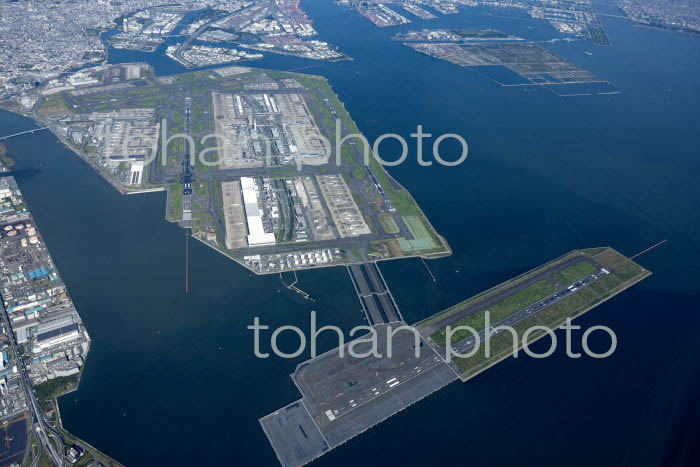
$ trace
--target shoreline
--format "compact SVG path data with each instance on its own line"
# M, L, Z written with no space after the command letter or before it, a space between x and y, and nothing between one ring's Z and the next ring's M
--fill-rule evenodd
M54 128L50 121L46 120L33 111L25 111L19 107L10 107L0 102L0 108L7 111L30 119L37 124L44 126L67 148L98 173L110 186L123 195L133 195L166 191L168 195L166 199L164 221L169 222L180 222L168 218L169 195L170 191L167 185L131 190L124 187L107 175L100 166L92 162L65 137ZM386 176L392 190L405 193L428 228L440 243L441 252L406 254L395 257L367 259L367 261L375 262L413 258L420 258L426 260L439 259L453 255L453 251L445 237L438 233L426 214L408 189L407 189L387 171L383 165L378 165ZM345 103L341 101L337 93L330 84L326 76L282 71L285 73L297 74L307 78L320 79L330 90L336 98L349 120L359 133L359 128L346 107ZM260 272L247 267L243 262L217 247L191 234L199 241L229 258L256 275L276 274L281 271ZM320 265L309 268L289 268L284 272L300 271L353 264L359 264L366 261L346 261L341 263ZM306 248L302 248L298 251L314 249L312 244ZM266 71L269 69L250 67L255 70ZM252 256L256 252L250 252Z
M58 402L58 398L75 391L77 387L74 389L49 400L56 414L56 419L55 426L63 435L73 441L73 444L79 444L87 451L85 452L108 466L123 467L125 466L110 456L101 451L86 441L67 430L63 425Z

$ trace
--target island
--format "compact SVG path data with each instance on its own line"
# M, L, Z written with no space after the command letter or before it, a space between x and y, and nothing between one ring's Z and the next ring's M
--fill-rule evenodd
M87 84L69 85L73 76L40 91L31 116L53 132L121 192L130 194L168 190L166 218L192 231L191 235L258 274L273 273L365 261L415 256L434 258L451 254L448 243L437 233L408 191L395 181L363 142L360 131L323 77L236 66L158 77L148 65L135 63L98 67L85 75Z
M328 61L350 59L336 45L315 39L317 31L297 0L118 1L99 4L77 0L67 3L4 2L0 6L0 60L0 106L34 119L41 126L2 138L49 130L121 194L166 193L164 216L192 237L256 274L294 273L295 281L283 285L310 299L296 284L296 271L345 266L366 320L368 332L383 343L394 334L392 354L361 357L344 356L338 350L358 344L357 339L298 365L291 377L302 398L258 420L282 466L302 466L452 382L468 380L649 276L650 272L610 247L576 250L409 326L380 271L378 261L410 257L437 259L452 254L448 242L437 231L408 191L385 169L324 77L248 67L249 63L271 53ZM0 146L0 290L2 310L0 325L0 416L5 439L26 437L25 447L6 454L2 461L38 464L116 465L120 464L63 429L56 398L77 389L92 342L10 170L11 159ZM503 86L539 86L560 96L618 93L612 84L555 55L540 44L495 30L427 29L397 32L392 38L419 52L470 69ZM546 20L564 36L552 40L582 39L599 46L610 44L591 0L449 0L369 1L339 0L380 27L389 28L457 13L459 7L517 8L533 18ZM635 0L620 0L624 10L640 23L698 30L689 5L678 9L665 0L661 11ZM113 49L162 53L189 69L227 64L217 68L160 77L145 63L108 64L107 56ZM483 338L490 342L492 353L477 345ZM362 342L354 350L368 350Z
M585 70L545 49L536 43L495 29L474 30L458 29L422 29L392 35L392 40L401 42L405 45L423 54L467 68L502 86L536 86L562 97L578 96L598 94L616 94L620 91L611 83Z
M449 15L458 13L460 6L474 7L479 6L485 6L495 8L509 8L523 10L533 19L542 19L547 21L561 33L583 39L597 45L611 45L594 9L594 3L590 0L577 1L573 0L559 0L555 1L541 0L448 0L444 1L434 0L412 0L408 1L390 0L336 0L337 4L353 9L370 20L374 24L379 27L396 26L412 22L386 5L391 5L395 8L401 8L422 20L436 18L434 14L427 10L426 5L442 15Z
M399 314L392 322L374 324L368 333L343 345L343 353L337 348L299 364L290 377L301 394L300 399L263 417L259 421L283 467L297 467L310 462L456 380L466 381L512 355L516 355L535 341L549 335L556 348L555 330L649 276L650 272L610 247L602 247L573 251L440 312L410 327ZM453 353L446 355L445 332L448 325L455 328L450 340ZM477 347L474 334L456 326L469 326L479 336ZM586 340L587 330L573 338ZM492 350L485 352L487 342Z

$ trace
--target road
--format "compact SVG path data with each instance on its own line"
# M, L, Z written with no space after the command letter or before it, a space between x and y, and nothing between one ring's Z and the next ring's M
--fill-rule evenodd
M23 358L20 353L15 334L11 330L9 319L6 311L4 305L0 304L5 325L10 334L14 352L19 362L19 367L24 391L31 413L30 422L32 430L36 434L39 439L39 451L32 462L32 466L36 466L41 455L41 449L47 449L50 460L57 466L64 466L65 454L64 449L65 443L59 431L52 426L45 418L43 409L37 400L32 390L32 386L26 370ZM54 440L59 448L55 449L51 443L50 438Z

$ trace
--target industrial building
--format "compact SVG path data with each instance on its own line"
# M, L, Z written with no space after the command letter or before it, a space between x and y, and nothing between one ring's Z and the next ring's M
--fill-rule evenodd
M79 373L89 350L90 339L61 279L50 255L36 227L13 177L0 177L0 204L4 207L0 213L0 294L2 298L2 307L12 329L6 331L15 334L16 343L20 346L29 377L34 385L57 377L68 376ZM0 391L7 390L14 374L8 370L4 357L10 354L3 351L2 373L0 380L4 378L5 384Z
M275 244L275 236L274 232L265 232L262 220L261 212L258 206L257 189L254 179L249 177L241 177L241 187L248 231L247 240L250 247L254 246L271 245Z

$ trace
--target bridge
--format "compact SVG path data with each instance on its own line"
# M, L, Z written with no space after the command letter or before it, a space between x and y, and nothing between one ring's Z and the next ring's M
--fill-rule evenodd
M370 325L402 321L403 320L393 296L389 290L385 280L375 261L359 264L351 264L346 267L348 271L359 300L366 317Z
M39 127L41 128L37 128L30 130L20 132L13 134L0 137L0 141L2 141L18 136L26 134L30 134L39 131L41 131L49 128L47 127Z

